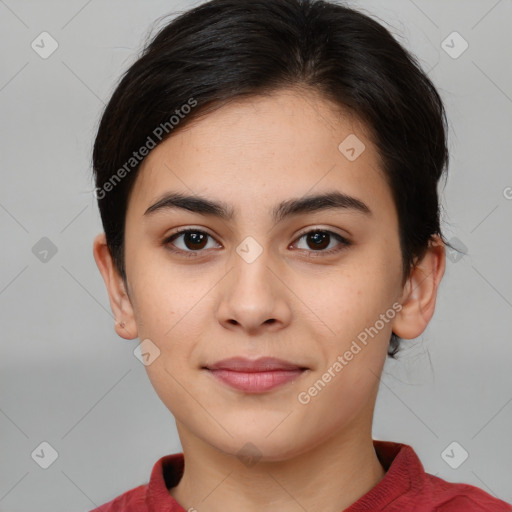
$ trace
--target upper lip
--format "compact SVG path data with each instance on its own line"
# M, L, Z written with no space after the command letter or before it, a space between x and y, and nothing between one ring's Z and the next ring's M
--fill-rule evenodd
M271 357L261 357L257 359L250 359L242 357L232 357L234 358L225 359L204 367L210 370L227 370L243 372L258 372L280 370L302 370L306 369L305 367L283 360Z

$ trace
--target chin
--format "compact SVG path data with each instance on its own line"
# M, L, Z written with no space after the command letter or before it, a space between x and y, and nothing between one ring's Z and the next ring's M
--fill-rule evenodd
M272 430L265 427L261 429L255 428L250 431L246 431L237 435L230 431L234 436L227 439L224 435L222 441L215 439L209 439L208 443L225 454L239 458L241 462L248 466L256 461L274 462L287 460L297 455L306 450L306 448L297 443L296 436L283 429L279 436L275 432L269 435L267 434Z

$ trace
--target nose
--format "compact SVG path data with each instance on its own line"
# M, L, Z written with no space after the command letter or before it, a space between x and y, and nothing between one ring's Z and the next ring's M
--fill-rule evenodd
M216 314L219 322L228 330L243 330L248 334L256 334L260 332L277 331L289 324L292 314L289 302L290 291L278 276L264 251L256 260L249 263L236 255L233 268L222 282L219 288L219 300Z

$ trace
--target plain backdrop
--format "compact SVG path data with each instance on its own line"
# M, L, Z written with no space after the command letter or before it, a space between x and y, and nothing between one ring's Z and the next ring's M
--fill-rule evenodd
M153 463L165 454L181 451L173 418L152 389L143 366L133 354L139 340L126 341L116 336L106 290L92 255L93 236L102 231L91 179L91 150L99 117L121 74L134 62L146 39L160 26L153 23L163 15L188 9L201 2L167 0L131 1L111 0L0 0L0 152L1 164L0 209L1 240L0 283L1 348L0 371L0 512L52 512L87 511L148 480ZM423 336L405 343L399 361L388 361L382 381L374 424L374 438L412 444L428 472L448 480L471 483L507 501L512 501L512 342L512 273L510 269L512 204L512 74L510 61L512 0L389 0L385 2L366 1L349 3L379 19L417 57L441 93L449 116L451 161L446 185L439 186L444 207L443 231L465 254L449 253L434 317ZM455 441L455 459L467 452L468 458L454 470L441 453ZM39 452L55 459L46 470ZM40 55L57 44L57 49L45 59Z

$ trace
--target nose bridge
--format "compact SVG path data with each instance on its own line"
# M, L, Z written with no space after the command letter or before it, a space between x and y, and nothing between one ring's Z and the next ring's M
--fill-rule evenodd
M272 324L284 322L288 319L286 300L282 295L280 282L270 268L272 265L270 252L253 237L248 236L235 248L230 264L232 268L221 289L218 310L218 320L226 326L236 324L248 330L254 330L265 324Z
M254 237L248 236L236 247L235 254L233 254L232 263L234 267L232 278L232 293L240 298L246 296L250 298L252 295L256 300L267 301L273 297L272 289L273 287L271 282L274 275L269 269L270 259L270 253L268 248L264 248Z

